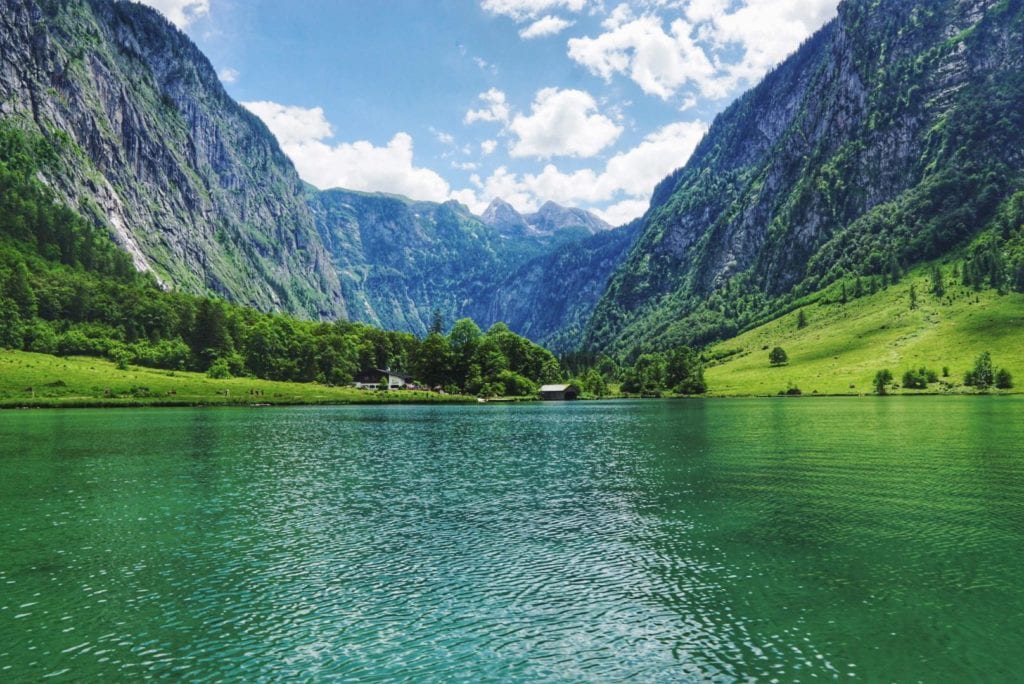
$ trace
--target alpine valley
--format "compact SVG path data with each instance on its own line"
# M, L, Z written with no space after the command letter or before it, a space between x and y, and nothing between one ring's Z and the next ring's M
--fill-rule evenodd
M983 351L988 334L1007 367L1024 374L1019 341L1024 314L1024 126L1024 2L1020 0L844 0L835 18L718 117L690 160L657 187L644 217L615 229L588 212L548 203L527 216L498 199L479 217L455 201L438 204L388 194L316 189L304 183L264 123L227 95L210 63L184 34L148 6L110 0L0 0L0 119L5 142L0 163L19 170L74 215L109 238L164 290L223 298L235 304L316 321L349 320L422 336L440 319L472 318L485 329L497 322L556 351L607 355L619 363L634 363L643 353L712 345L704 360L717 364L764 344L758 326L785 328L798 309L812 312L810 330L792 342L813 357L832 338L812 321L846 317L842 308L863 297L861 314L892 306L882 327L902 330L897 340L872 341L875 321L852 333L879 358L940 322L982 336L965 354ZM0 232L25 250L24 226L7 222ZM982 310L1001 322L978 328L958 324ZM12 284L21 268L12 261L2 266ZM40 258L51 258L38 239Z

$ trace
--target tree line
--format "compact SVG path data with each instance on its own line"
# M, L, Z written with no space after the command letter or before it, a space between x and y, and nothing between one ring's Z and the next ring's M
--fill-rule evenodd
M264 313L218 299L161 290L153 277L136 272L128 256L111 241L105 229L63 204L35 176L52 152L50 144L4 124L0 129L0 347L50 354L103 356L123 367L132 364L170 370L204 371L213 377L246 376L285 381L347 384L359 375L385 368L410 375L431 387L475 394L525 395L535 393L538 383L562 380L558 360L549 352L498 323L484 333L469 319L458 321L447 336L441 333L439 320L425 340L404 332L385 331L363 323L303 321L284 314Z

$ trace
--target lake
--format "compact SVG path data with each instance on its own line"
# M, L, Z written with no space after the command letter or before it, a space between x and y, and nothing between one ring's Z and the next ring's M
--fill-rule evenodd
M329 679L560 681L635 679L653 681L862 679L868 681L1006 681L1020 676L1024 622L1024 397L629 401L514 405L0 412L0 680L158 678L198 680Z

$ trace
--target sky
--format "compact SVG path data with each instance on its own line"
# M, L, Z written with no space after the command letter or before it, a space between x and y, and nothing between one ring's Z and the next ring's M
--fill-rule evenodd
M525 214L547 201L590 209L615 226L644 214L656 182L684 164L716 115L836 14L835 0L147 0L189 35L211 60L228 92L267 124L304 180L322 189L335 187L402 194L417 200L459 200L479 215L493 198L502 198Z

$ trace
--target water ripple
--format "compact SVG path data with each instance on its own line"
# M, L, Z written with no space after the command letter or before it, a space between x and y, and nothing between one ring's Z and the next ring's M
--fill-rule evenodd
M561 681L738 681L824 678L929 679L1011 671L1024 621L1016 561L1024 550L1024 472L1019 402L848 402L670 402L478 407L399 407L267 410L36 413L4 419L0 443L31 446L0 451L8 476L0 492L0 675L11 680L170 677L200 681L322 679Z

